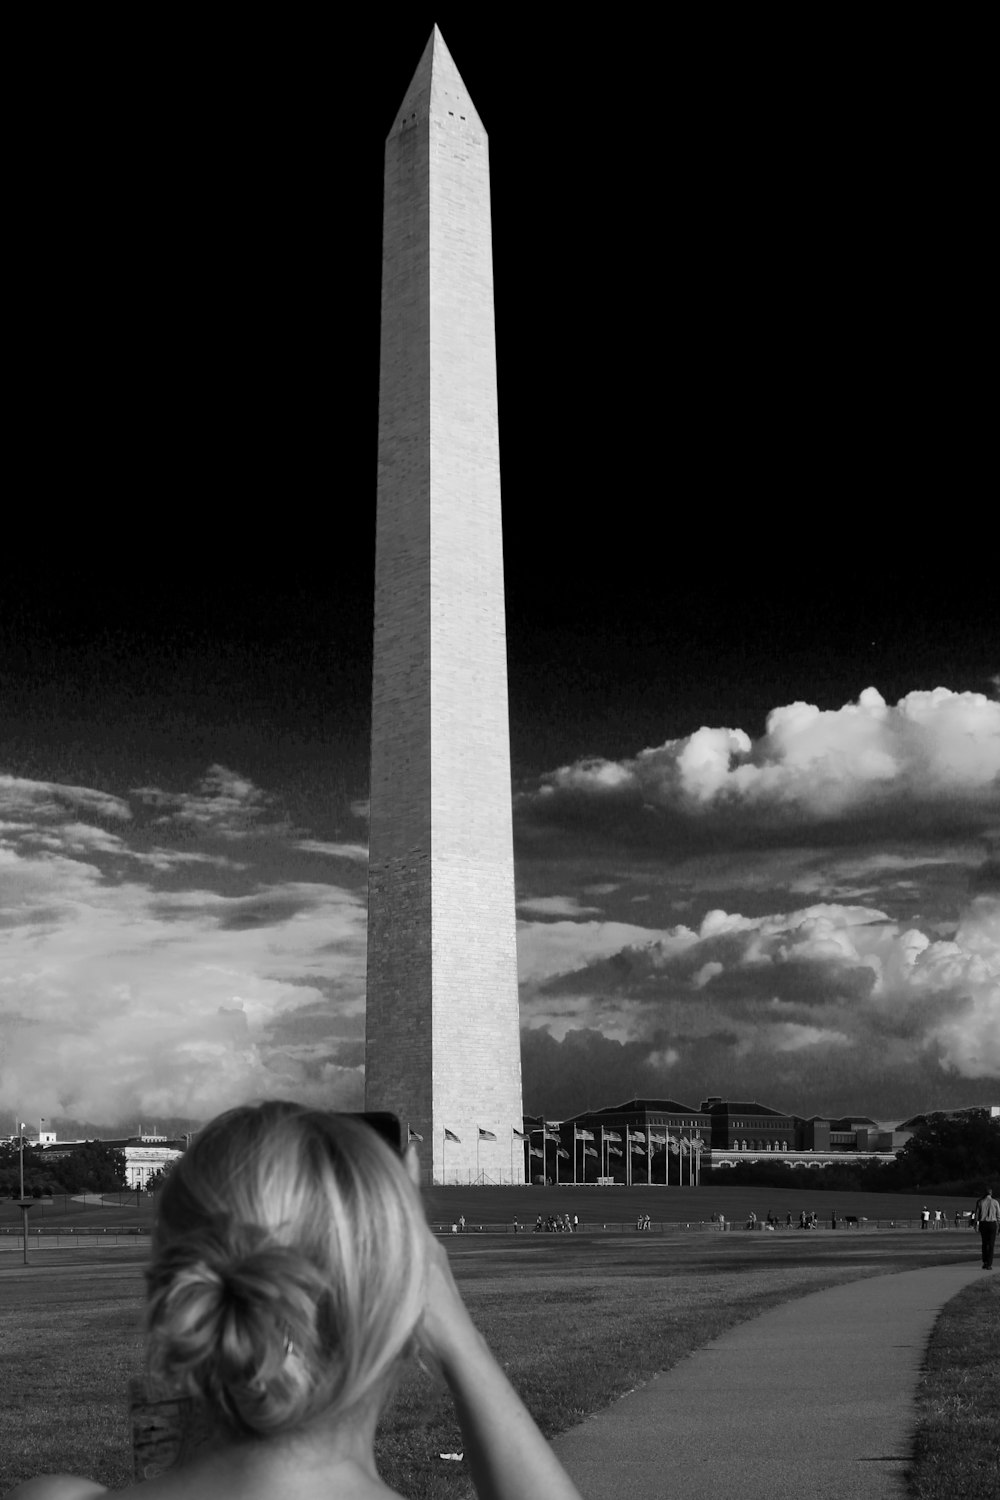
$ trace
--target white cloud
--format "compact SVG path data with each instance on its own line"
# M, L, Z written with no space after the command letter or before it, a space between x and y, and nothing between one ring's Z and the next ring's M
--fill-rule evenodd
M974 692L955 693L945 688L910 693L890 708L875 688L867 688L857 701L829 711L801 701L771 710L763 737L756 743L741 729L704 727L686 738L670 741L621 762L590 758L546 774L536 796L544 801L560 794L626 796L691 815L738 808L825 820L865 808L931 802L941 798L970 801L987 809L1000 809L1000 703Z
M985 896L976 898L965 913L952 942L921 942L922 934L908 934L907 960L902 971L912 992L918 996L949 995L958 998L960 1005L929 1025L929 1035L939 1043L944 1061L965 1077L1000 1076L1000 900Z
M644 948L657 941L680 948L695 938L686 928L658 933L650 929L619 922L557 921L535 923L519 921L517 930L518 970L522 985L536 986L548 980L635 946Z
M161 871L174 870L189 865L201 865L234 871L244 871L250 867L246 862L237 861L225 856L187 850L170 850L158 847L145 851L127 850L128 857L139 864Z
M362 863L368 863L369 853L367 846L354 843L343 843L307 839L295 841L291 846L295 849L304 852Z
M1000 899L978 896L967 909L953 939L941 940L917 928L890 921L878 908L821 903L795 911L751 917L715 909L706 914L696 931L683 927L660 932L611 923L524 924L519 932L523 1005L527 1025L549 1027L557 1038L573 1027L589 1027L625 1041L670 1030L703 1037L722 1026L738 1054L757 1056L856 1049L866 1069L878 1057L887 1068L903 1069L921 1058L939 1057L941 1066L969 1079L1000 1077Z
M600 908L582 905L576 897L557 895L548 897L531 897L519 899L517 903L517 910L539 916L551 916L572 918L597 914Z
M39 829L22 829L22 840L37 847L43 847L67 853L106 853L120 855L129 851L124 839L101 828L79 823L67 823Z
M811 1047L850 1046L851 1039L846 1033L819 1027L790 1023L783 1023L767 1029L776 1052L797 1052Z
M221 764L213 764L200 782L196 793L174 793L152 786L133 788L131 795L160 814L154 821L159 824L176 824L229 839L243 838L256 833L288 832L290 824L275 813L274 799L247 778Z
M0 814L10 817L37 819L64 816L69 809L116 820L129 820L133 816L128 803L119 798L95 789L52 782L40 781L0 774Z
M0 849L0 919L5 929L0 961L0 1098L20 1099L38 1113L124 1120L154 1113L205 1117L240 1099L281 1091L357 1105L361 1095L358 1069L337 1069L332 1054L296 1058L280 1038L281 1027L302 1008L329 1007L331 1040L337 1036L339 1018L363 1003L365 912L356 895L329 885L281 881L243 897L226 897L210 890L160 894L135 881L107 882L94 866L58 855L25 857Z

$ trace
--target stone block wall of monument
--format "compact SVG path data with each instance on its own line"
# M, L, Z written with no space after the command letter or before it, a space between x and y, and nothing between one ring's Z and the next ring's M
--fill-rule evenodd
M371 792L366 1107L394 1109L423 1138L423 1161L437 1179L523 1176L523 1152L511 1133L522 1126L503 573L488 151L485 131L436 28L387 141L386 154Z

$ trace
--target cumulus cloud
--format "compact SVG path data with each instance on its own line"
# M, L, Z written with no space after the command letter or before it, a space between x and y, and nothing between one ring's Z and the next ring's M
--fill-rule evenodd
M35 821L42 819L65 817L67 810L120 821L130 820L133 814L128 803L120 798L95 789L46 781L39 781L0 773L0 816Z
M338 859L345 859L359 863L368 863L369 853L367 846L359 844L324 841L312 839L296 840L291 846L300 851Z
M256 833L288 832L290 824L276 813L274 799L244 776L220 764L210 766L195 792L174 793L152 786L134 788L131 795L156 813L155 824L176 825L230 839L244 838Z
M764 736L755 742L741 729L704 727L689 736L645 750L622 762L590 757L544 775L537 790L519 799L525 811L552 811L562 798L626 801L693 819L735 813L782 822L823 822L894 807L912 815L915 806L978 808L985 825L1000 812L1000 703L974 692L955 693L945 688L911 692L891 708L874 688L867 688L856 702L831 711L801 701L771 710Z
M520 921L518 925L518 971L522 984L533 989L559 976L578 970L582 965L635 949L645 949L657 942L680 946L695 938L683 928L670 933L657 933L648 928L617 922L578 922L570 920L537 923Z
M846 1033L824 1028L793 1023L782 1023L770 1028L770 1034L777 1052L797 1052L806 1048L836 1046L849 1046L851 1039Z
M723 1031L729 1039L712 1064L720 1073L753 1060L759 1081L780 1076L782 1056L788 1058L804 1081L831 1068L838 1079L854 1070L853 1108L863 1107L858 1092L865 1079L877 1080L880 1094L890 1081L902 1085L923 1068L927 1077L1000 1081L1000 898L988 893L973 898L952 937L945 939L891 920L878 908L830 903L754 917L715 908L696 925L655 932L609 923L551 923L520 931L526 962L522 975L522 1014L528 1028L542 1028L558 1042L574 1031L599 1029L606 1037L641 1046L662 1065L669 1049L678 1054L685 1076L697 1076L704 1063L706 1038ZM707 1075L703 1086L711 1093L725 1090L724 1079Z
M124 839L102 828L77 822L69 822L58 826L23 827L16 831L20 841L38 848L45 848L71 853L91 854L100 853L120 855L129 851Z
M518 910L537 916L547 916L572 918L597 914L600 909L596 907L583 905L578 898L564 895L545 897L528 897L519 899L517 903Z
M124 819L118 800L84 789L5 778L5 809L16 813L0 826L0 1098L43 1115L127 1121L155 1115L203 1118L248 1096L281 1093L354 1108L362 1101L362 1074L356 1041L358 1018L363 1014L366 921L362 895L337 885L277 876L203 849L131 848L123 835L81 820L79 811ZM163 810L165 826L234 836L270 821L272 801L249 782L215 767L193 797L146 792L147 804ZM227 891L174 887L184 871L225 876Z
M186 866L199 864L222 870L241 871L250 868L245 862L237 861L225 856L190 850L171 850L155 846L153 849L142 851L132 849L126 850L127 857L139 864L162 872L173 871Z

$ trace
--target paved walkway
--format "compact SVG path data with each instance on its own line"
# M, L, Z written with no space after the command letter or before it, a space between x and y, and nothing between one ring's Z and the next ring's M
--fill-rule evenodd
M932 1267L849 1283L784 1304L722 1335L640 1389L555 1440L554 1448L586 1500L694 1500L703 1495L755 1500L882 1500L905 1495L903 1476L909 1457L915 1391L928 1338L940 1308L967 1284L985 1274L978 1265L977 1246L971 1247L970 1265Z

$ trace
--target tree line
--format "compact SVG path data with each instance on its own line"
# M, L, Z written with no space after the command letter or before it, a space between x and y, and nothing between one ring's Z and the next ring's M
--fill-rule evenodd
M127 1187L125 1152L94 1139L76 1146L64 1154L54 1155L25 1142L23 1152L24 1186L26 1196L38 1198L58 1193L106 1192L117 1191ZM0 1196L16 1197L20 1194L21 1166L20 1141L0 1143Z
M849 1190L879 1192L918 1192L933 1187L942 1195L978 1196L987 1184L1000 1191L1000 1118L992 1117L987 1109L974 1109L955 1118L938 1112L916 1117L914 1133L892 1162L855 1161L849 1156L818 1169L764 1161L739 1163L724 1175L725 1183L789 1187L808 1186L809 1190Z

